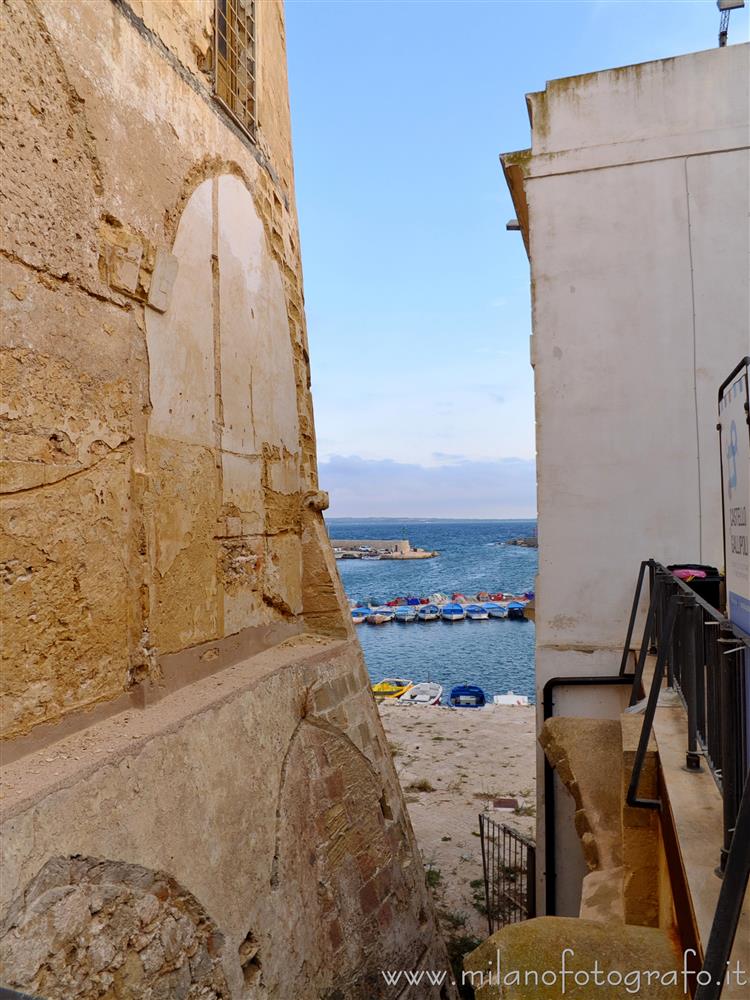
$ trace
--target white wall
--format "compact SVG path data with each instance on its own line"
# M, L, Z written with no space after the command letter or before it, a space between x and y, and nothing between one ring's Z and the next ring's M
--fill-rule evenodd
M750 46L742 45L549 83L543 93L530 95L533 141L524 184L529 216L536 400L540 565L537 586L537 701L547 680L554 676L617 672L639 561L651 555L664 563L695 561L723 565L716 398L719 385L741 357L750 352L748 228L748 58Z

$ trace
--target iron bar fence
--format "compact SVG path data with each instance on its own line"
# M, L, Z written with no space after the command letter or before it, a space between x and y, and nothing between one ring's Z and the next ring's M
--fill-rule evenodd
M506 924L528 919L536 915L536 852L534 841L503 823L498 823L484 813L479 813L479 821L483 866L486 911L490 935Z
M650 597L644 632L637 656L630 704L634 704L641 695L646 657L651 651L656 651L656 661L643 730L643 752L637 755L630 795L637 805L637 785L648 736L651 730L662 679L666 675L668 686L678 693L686 709L687 725L686 769L699 771L705 761L721 792L724 808L724 844L719 866L723 869L731 841L750 761L750 638L682 580L656 561L648 560L641 565L628 633L631 637L645 577L645 569L649 569ZM623 675L627 660L625 651L620 667Z

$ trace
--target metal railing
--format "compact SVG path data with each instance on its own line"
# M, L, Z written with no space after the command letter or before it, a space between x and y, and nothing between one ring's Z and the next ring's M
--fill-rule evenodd
M686 770L700 771L704 760L718 785L723 801L723 843L717 869L723 881L701 972L706 974L696 993L696 1000L715 1000L720 996L723 983L722 973L730 956L750 873L750 638L686 584L654 559L641 563L619 675L625 674L645 578L648 571L650 597L644 630L636 662L630 701L633 706L641 697L647 655L655 653L654 671L645 706L644 720L626 798L630 806L659 809L662 803L657 799L641 799L637 793L663 681L680 696L687 713Z
M490 935L506 924L526 920L536 915L536 851L534 842L527 837L505 824L498 823L482 812L479 819L483 867L486 911Z
M629 793L629 804L646 804L637 799L637 785L663 679L667 677L667 685L679 694L687 713L686 769L700 770L704 760L713 775L721 792L724 805L724 842L720 866L723 870L730 844L748 771L748 664L750 660L750 638L679 578L653 559L641 564L621 668L623 674L647 569L650 583L650 601L643 636L637 658L630 703L634 704L640 697L647 654L656 653L656 659L642 736L643 752L637 756Z

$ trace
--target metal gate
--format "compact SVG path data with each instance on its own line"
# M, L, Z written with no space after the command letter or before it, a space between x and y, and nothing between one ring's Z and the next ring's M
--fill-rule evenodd
M498 823L482 812L479 819L484 878L485 902L490 936L505 924L521 921L536 916L535 882L536 878L536 859L534 842L505 824Z

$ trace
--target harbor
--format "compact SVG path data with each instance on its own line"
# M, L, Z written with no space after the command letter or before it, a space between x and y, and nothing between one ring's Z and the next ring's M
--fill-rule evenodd
M387 619L377 626L364 620L355 626L373 685L391 676L411 680L416 684L434 682L442 686L442 704L447 704L452 688L466 684L481 687L490 705L495 695L504 695L511 690L534 701L533 665L535 628L533 591L537 567L538 549L504 544L513 539L534 535L534 521L491 521L477 522L394 520L372 518L359 521L349 520L331 521L328 526L334 547L349 539L409 539L412 545L440 551L440 558L417 561L395 561L343 560L336 563L351 609L364 607L368 614L383 609ZM523 607L523 620L504 616L469 617L468 605L491 603L507 607L515 598ZM446 604L460 604L466 613L452 618ZM434 604L433 618L426 604ZM460 715L485 713L460 711ZM432 707L427 715L437 714Z

